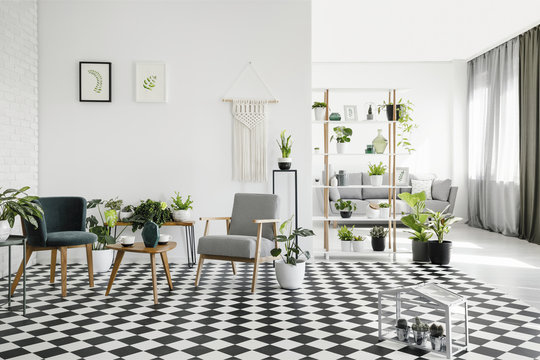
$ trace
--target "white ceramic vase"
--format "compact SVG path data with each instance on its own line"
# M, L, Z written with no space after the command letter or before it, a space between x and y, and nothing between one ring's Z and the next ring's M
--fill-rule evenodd
M302 285L305 274L305 260L297 260L296 265L286 264L285 262L281 261L276 262L275 272L276 274L276 278L281 288L290 290L299 289Z
M372 209L368 204L366 207L366 215L368 219L378 219L380 216L380 209Z
M389 218L390 212L390 208L379 208L379 214L380 218L386 219Z
M361 252L363 245L364 241L352 241L352 248L354 252Z
M176 221L181 222L190 220L191 216L191 210L187 209L189 210L175 210L173 213L173 219Z
M342 154L346 153L347 147L347 143L338 143L340 142L336 143L336 149L338 154Z
M92 253L93 269L94 273L98 273L107 272L110 268L112 264L113 258L113 250L108 249L106 250L93 250Z
M132 211L127 212L121 211L120 211L119 215L119 219L122 221L127 221L132 215L133 217L134 212Z
M0 220L0 241L5 241L9 236L11 231L11 227L9 226L9 222L6 220Z
M314 112L315 120L318 121L320 121L325 120L326 108L324 107L313 108Z
M372 187L373 186L381 186L383 181L383 175L370 175L370 179Z
M352 241L340 241L341 245L341 251L344 252L351 252L351 245Z

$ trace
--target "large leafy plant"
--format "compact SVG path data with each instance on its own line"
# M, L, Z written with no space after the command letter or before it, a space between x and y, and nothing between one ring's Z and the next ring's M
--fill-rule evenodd
M43 210L37 203L32 202L39 199L37 196L30 196L25 193L30 187L26 186L19 189L7 189L0 194L0 220L7 220L10 227L13 227L17 216L19 216L31 224L37 229L38 225L36 218L41 219L43 215Z
M437 236L439 244L443 242L445 234L449 233L452 224L462 220L460 217L456 217L451 214L446 213L446 211L450 205L449 205L442 211L438 212L428 209L426 210L430 216L430 218L427 223L428 228Z
M111 199L106 201L101 199L94 199L87 202L87 209L97 209L98 219L95 215L91 215L86 218L86 225L90 233L95 233L98 237L97 242L93 244L93 250L105 250L107 245L116 243L116 239L122 234L125 229L124 227L116 236L111 235L111 229L116 226L118 219L118 213L116 208L120 206L117 199Z
M307 237L315 235L313 231L309 229L300 228L292 229L292 220L294 216L290 216L292 217L282 223L279 229L279 234L273 239L284 245L285 252L280 248L275 248L271 250L271 255L275 257L280 256L280 254L285 264L296 265L297 261L296 256L304 255L308 260L310 257L310 253L301 249L295 241L296 237Z
M286 134L286 130L283 130L280 134L280 141L276 140L280 149L283 158L289 158L290 155L292 150L292 146L291 135L287 136Z
M335 136L333 135L330 140L332 141L335 138L338 143L347 143L351 141L350 137L353 133L352 129L344 126L337 126L333 128L333 129L335 133Z
M141 201L141 204L135 208L134 215L129 219L132 223L132 229L134 233L138 229L142 229L147 221L152 221L159 226L166 222L172 221L172 213L167 204L168 203L155 201L148 199L145 201Z
M398 135L398 147L401 147L410 153L416 150L412 146L410 138L413 130L418 127L411 116L411 114L414 110L414 104L408 100L399 99L397 103L399 106L399 118L397 119L399 128ZM381 109L391 106L393 106L393 103L387 103L383 100L383 104L378 106L378 113L380 113Z
M427 231L427 223L428 215L425 211L425 203L426 197L425 192L423 192L413 194L407 193L402 193L398 195L399 198L407 203L412 209L414 212L401 218L403 224L411 229L413 231L406 231L412 235L408 238L416 241L427 242L432 237L432 233Z

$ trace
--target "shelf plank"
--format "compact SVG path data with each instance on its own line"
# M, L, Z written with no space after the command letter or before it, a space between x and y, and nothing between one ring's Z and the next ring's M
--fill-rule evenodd
M369 157L376 156L408 156L411 154L407 153L401 153L389 154L385 153L381 154L376 154L356 153L341 153L343 154L337 153L313 153L313 156L334 156L332 157L339 156L365 156Z
M365 222L367 223L372 222L387 222L390 220L395 220L397 221L401 219L402 215L397 215L396 213L396 218L376 218L372 219L365 216L353 216L350 218L343 218L339 216L330 216L326 217L322 216L313 216L311 221L323 221L321 222L329 221L334 222L332 221L345 222L360 222L358 223Z
M368 125L372 124L383 125L390 123L390 124L395 123L397 123L397 121L380 120L312 120L312 124L315 124L322 125L326 123L339 125L340 123L344 123L354 125L354 124L361 125Z
M360 188L381 189L386 189L393 188L393 186L389 185L374 186L372 185L356 185L336 186L315 185L313 185L313 188L323 188L321 189L328 188L334 188L349 189ZM404 186L396 185L395 188L398 189L408 188L412 188L412 186Z

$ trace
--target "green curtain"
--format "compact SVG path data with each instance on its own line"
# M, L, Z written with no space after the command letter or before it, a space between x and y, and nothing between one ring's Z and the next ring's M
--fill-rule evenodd
M521 202L520 227L519 236L531 242L540 244L540 114L540 74L539 70L540 62L540 27L536 27L520 35L520 194Z

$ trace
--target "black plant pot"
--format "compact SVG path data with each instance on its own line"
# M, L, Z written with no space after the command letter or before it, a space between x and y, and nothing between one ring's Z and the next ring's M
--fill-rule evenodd
M412 242L412 260L415 262L429 262L430 260L429 253L429 249L428 242L425 242L414 240Z
M291 160L285 161L279 161L278 159L278 166L280 170L289 170L291 168L292 162Z
M449 264L450 260L451 253L452 243L451 241L443 241L441 244L437 241L429 241L429 256L432 264L445 265Z
M371 237L371 243L373 251L384 251L385 249L385 237Z
M393 107L392 105L388 105L387 107L386 105L387 120L389 121L393 121ZM400 118L400 104L396 105L396 120L399 120Z
M352 215L352 211L340 211L340 214L342 218L350 218Z

